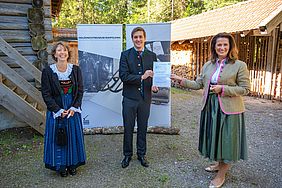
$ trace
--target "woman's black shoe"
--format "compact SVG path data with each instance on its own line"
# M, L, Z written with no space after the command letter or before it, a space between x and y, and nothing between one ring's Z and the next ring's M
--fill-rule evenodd
M62 177L67 177L68 175L68 174L67 170L63 170L65 171L60 171L61 178Z
M77 172L75 168L73 169L69 169L69 174L72 175L76 175Z

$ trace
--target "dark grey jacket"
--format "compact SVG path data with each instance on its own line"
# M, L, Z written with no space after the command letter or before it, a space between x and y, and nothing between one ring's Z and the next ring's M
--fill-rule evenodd
M157 59L156 54L152 52L145 48L143 54L142 52L142 56L138 58L138 54L134 48L131 48L127 50L122 52L121 55L119 69L119 76L121 79L123 83L123 90L122 95L125 97L135 100L139 100L141 97L141 77L147 69L148 70L153 70L153 62L158 60ZM150 103L151 99L151 94L152 78L148 78L144 80L143 81L144 88L143 86L144 100Z

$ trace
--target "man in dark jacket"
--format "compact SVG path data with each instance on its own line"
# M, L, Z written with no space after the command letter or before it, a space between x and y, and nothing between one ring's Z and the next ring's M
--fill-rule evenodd
M153 62L157 60L156 54L152 52L145 48L146 34L145 30L141 27L135 27L131 33L131 37L134 45L134 47L122 52L120 60L119 75L123 83L123 93L122 109L124 128L124 133L123 150L124 158L121 163L122 168L126 168L129 164L130 161L133 154L133 149L132 144L134 127L136 118L137 118L137 153L138 159L141 163L142 166L147 167L149 166L148 162L145 157L146 153L146 137L148 120L150 112L151 96L151 92L157 92L158 90L157 86L152 86L153 68Z

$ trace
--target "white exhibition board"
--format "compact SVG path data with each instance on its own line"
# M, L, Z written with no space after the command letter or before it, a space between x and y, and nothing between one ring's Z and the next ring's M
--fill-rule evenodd
M122 86L120 79L118 77L119 60L122 49L122 24L80 24L77 26L78 40L79 62L82 72L84 87L84 94L82 106L82 114L83 126L84 128L103 127L122 126L121 102L122 100L121 92Z
M145 29L146 35L146 42L145 44L146 48L156 53L158 61L163 62L170 62L170 53L171 31L171 23L153 23L151 24L126 24L126 43L127 49L133 47L131 36L131 32L134 28L139 26ZM149 120L149 126L171 127L171 100L170 87L165 87L160 89L160 90L157 94L153 94L152 100L151 109Z
M84 94L82 106L82 113L83 127L85 128L106 127L123 126L122 115L122 83L118 76L119 62L120 55L122 51L122 24L79 24L77 27L78 42L79 60L79 64L82 71L84 86ZM168 62L170 61L170 46L171 24L144 24L140 25L126 25L126 34L127 38L126 42L128 48L132 47L131 35L127 33L137 26L141 26L147 31L147 40L146 47L156 53L159 61ZM149 126L153 126L170 127L171 111L171 105L170 88L161 88L160 92L156 95L154 93L151 108L151 114L149 120Z

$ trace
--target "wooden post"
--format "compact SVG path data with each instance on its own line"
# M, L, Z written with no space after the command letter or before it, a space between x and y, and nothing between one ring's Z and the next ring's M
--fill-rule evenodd
M200 45L198 41L197 40L197 45L196 52L197 56L196 54L196 63L197 61L196 70L196 76L200 75L199 74L200 69L199 68L199 63L200 65L199 59L199 55Z
M250 76L251 78L251 90L253 94L254 90L254 65L255 49L255 43L256 37L251 37L249 38L250 44L250 49L249 47L250 53L250 64L249 68L251 72Z
M276 47L274 51L275 51L274 58L274 62L275 66L274 64L273 77L273 86L272 88L273 98L277 98L276 92L276 88L278 88L278 81L279 83L278 78L279 74L277 70L278 66L278 61L279 45L280 33L278 28L274 29L277 30L277 34L275 39L275 43Z
M193 73L193 81L197 76L196 72L197 70L196 55L196 49L197 51L195 41L193 44L193 62L192 60L193 64L193 71L192 69Z
M267 51L268 37L264 37L263 50L263 68L262 66L263 74L262 86L262 96L264 99L265 95L265 81L266 73L267 57Z
M273 43L272 41L272 50L271 57L272 55L271 70L271 81L270 88L271 86L270 91L270 99L273 99L274 93L275 84L276 76L276 72L274 68L275 68L275 58L276 46L278 41L275 39L279 36L278 35L277 29L275 29L271 32L273 32L272 39Z
M200 74L202 67L202 66L204 62L203 63L204 59L203 46L203 40L201 37L200 42L200 50L199 48L200 54L199 69L199 74Z
M254 90L256 93L257 96L258 94L258 88L257 90L258 83L257 85L258 81L258 71L257 69L258 65L257 67L258 62L258 58L259 54L258 56L259 51L259 47L258 40L259 40L257 36L256 39L256 52L255 50L256 56L254 57L256 57L254 65L254 74L255 72L254 76L255 75L254 79L255 81Z

